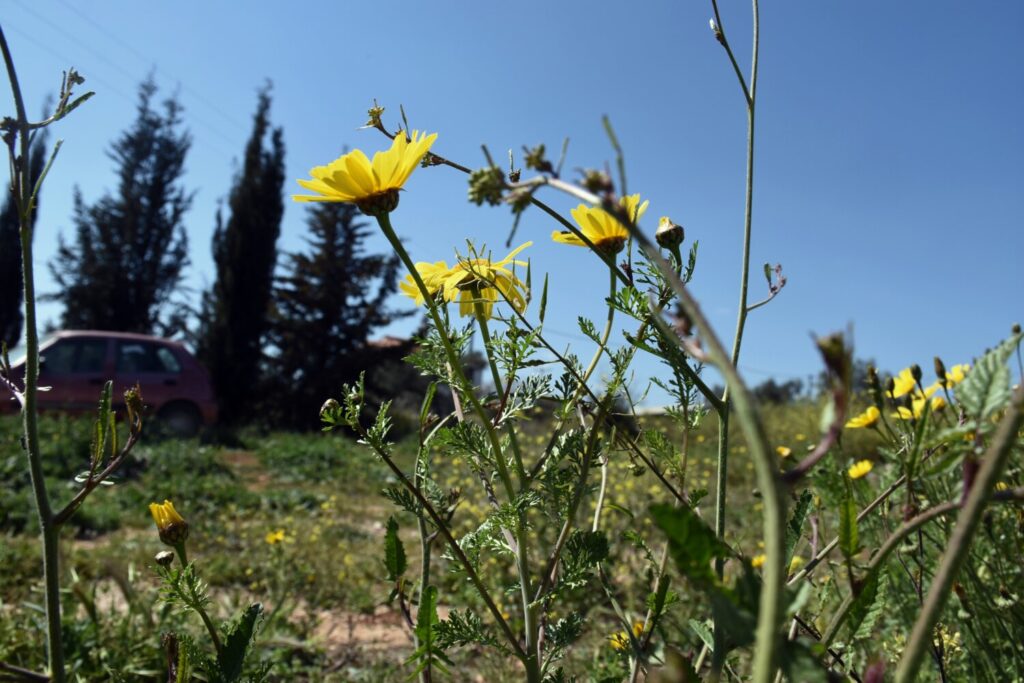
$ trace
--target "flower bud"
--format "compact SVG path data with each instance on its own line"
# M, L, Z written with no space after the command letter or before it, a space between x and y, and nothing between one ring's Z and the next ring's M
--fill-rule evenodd
M670 217L664 216L660 218L658 227L655 234L655 238L658 244L663 248L670 250L675 250L685 240L685 232L683 227L671 221Z
M156 563L162 567L167 568L173 563L174 557L174 552L166 550L158 552L155 556Z
M934 359L934 369L937 376L940 386L945 387L947 386L946 369L941 359L937 355Z
M1011 328L1011 330L1012 334L1016 335L1021 333L1022 329L1020 324L1019 323L1015 323Z
M916 383L920 384L922 379L923 374L921 369L918 364L913 364L910 369L913 378Z
M167 545L174 547L181 545L187 540L189 533L189 525L176 511L171 501L165 500L163 504L152 503L148 506L157 526L160 540Z
M319 412L320 419L323 421L333 420L341 409L339 402L335 399L331 398L324 402Z

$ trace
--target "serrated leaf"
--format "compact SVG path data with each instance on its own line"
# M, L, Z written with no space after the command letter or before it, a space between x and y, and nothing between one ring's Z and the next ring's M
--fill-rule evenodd
M690 619L688 623L690 627L710 650L713 651L714 639L712 631L705 623L696 621L695 619Z
M657 526L663 530L668 537L671 556L682 574L699 586L709 586L715 584L716 578L711 562L718 557L727 557L728 549L717 537L714 531L690 509L685 507L675 508L669 505L660 504L651 507L651 514Z
M398 535L399 525L393 516L389 516L386 526L385 541L385 567L388 573L388 581L395 581L403 575L407 567L407 560L403 545Z
M257 624L263 612L263 606L259 603L253 603L245 610L241 616L232 626L228 632L217 660L219 670L226 683L239 680L243 672L245 656L255 634Z
M874 638L877 634L875 627L878 621L889 605L887 604L886 595L888 587L888 581L886 575L880 575L876 583L875 595L862 611L856 603L851 607L851 627L854 631L853 639L857 640ZM866 602L869 596L864 596ZM859 626L855 625L859 619Z
M839 530L840 548L847 560L857 554L859 541L857 516L858 512L856 504L852 497L848 495L840 502L839 517Z
M963 381L955 389L957 401L967 414L980 422L1006 405L1010 396L1010 372L1006 363L1021 339L1021 335L1015 335L983 356L967 374Z
M809 490L805 489L800 495L786 528L785 559L784 566L788 566L793 556L795 548L799 541L802 534L802 529L810 510L813 497Z

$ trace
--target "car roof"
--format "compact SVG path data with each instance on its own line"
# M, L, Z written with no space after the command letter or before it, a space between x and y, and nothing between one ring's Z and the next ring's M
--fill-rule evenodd
M183 346L180 342L150 335L136 333L99 330L57 330L49 337L52 339L60 339L80 337L99 337L139 341L145 341L178 346Z

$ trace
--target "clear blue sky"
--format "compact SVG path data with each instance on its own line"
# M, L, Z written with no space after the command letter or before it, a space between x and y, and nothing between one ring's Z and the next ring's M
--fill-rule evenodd
M597 167L612 159L600 116L610 115L627 153L629 187L651 201L646 228L667 213L702 243L694 290L723 336L731 340L738 294L746 115L731 67L708 27L709 2L327 3L247 3L6 0L0 20L11 44L31 111L58 87L61 69L74 65L98 95L53 131L66 142L43 193L36 242L39 263L50 261L58 233L70 238L72 189L77 185L89 202L116 182L105 148L133 119L138 84L152 71L163 94L178 93L194 140L184 184L198 193L187 220L192 256L186 284L198 290L213 281L209 242L217 203L226 195L250 130L257 89L268 78L274 82L273 122L284 127L289 178L300 179L350 146L373 152L387 143L376 131L358 131L374 98L387 107L385 119L394 128L401 102L414 127L440 133L435 151L470 166L482 166L481 143L497 154L542 142L557 151L564 136L571 138L568 167ZM967 360L1006 335L1011 324L1024 318L1024 164L1024 4L1016 2L869 2L763 2L753 252L753 300L765 293L760 264L782 262L790 284L774 302L751 315L741 365L750 379L804 377L819 370L810 335L853 326L858 357L872 357L891 371L939 354L950 364ZM511 220L507 210L467 204L465 176L444 167L415 172L393 220L416 260L448 259L467 237L501 250ZM599 317L606 276L592 254L549 242L552 220L530 213L519 230L537 271L550 271L552 290L549 330L555 343L579 343L576 315ZM726 29L745 69L749 61L750 10L746 2L721 2ZM288 202L280 248L301 249L304 207ZM551 192L545 199L567 211L573 203ZM42 267L40 288L52 291L52 280ZM657 366L643 365L635 387ZM60 311L53 303L43 311L52 320Z

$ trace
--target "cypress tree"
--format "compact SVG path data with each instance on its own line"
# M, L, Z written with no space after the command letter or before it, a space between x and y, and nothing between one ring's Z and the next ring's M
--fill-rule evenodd
M271 101L268 84L259 94L252 133L247 144L242 169L235 179L228 201L229 216L225 224L218 210L213 240L213 255L217 271L215 284L204 296L198 352L210 372L214 388L221 406L220 415L223 422L232 423L248 416L257 398L260 364L266 331L277 252L276 246L283 214L284 148L282 128L271 128L269 120Z
M49 297L65 303L60 325L69 328L86 328L168 334L178 330L168 329L168 317L172 312L171 298L188 263L187 240L183 219L193 199L180 182L191 141L188 133L180 130L182 108L172 96L163 103L163 113L154 110L152 103L157 88L151 79L140 85L136 120L112 145L108 155L117 166L118 184L116 194L107 193L94 204L88 206L76 188L74 209L75 239L71 245L60 239L58 253L49 266L60 291Z
M0 343L6 344L9 349L17 345L21 338L23 323L23 313L22 256L18 209L13 194L8 186L0 213ZM48 133L44 130L37 133L29 151L29 167L31 181L34 185L40 176L46 160L46 140ZM32 214L33 229L38 215L39 199L37 194L36 201L36 209Z
M372 381L373 373L408 353L411 344L395 340L372 344L368 339L375 330L409 314L387 308L386 301L397 289L399 261L396 255L366 254L365 241L369 234L368 225L353 204L324 203L312 205L307 215L309 252L288 254L283 275L277 280L274 292L275 316L272 331L274 353L270 362L272 389L266 411L287 425L295 427L314 427L317 423L318 409L326 398L336 395L343 383L355 381L364 369Z

